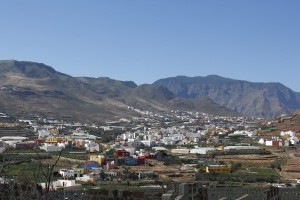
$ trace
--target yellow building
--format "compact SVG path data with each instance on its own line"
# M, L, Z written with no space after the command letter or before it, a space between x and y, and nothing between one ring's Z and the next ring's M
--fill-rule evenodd
M44 142L47 143L51 143L55 144L64 140L64 138L59 137L55 138L57 137L51 137L47 138L48 139Z
M101 166L102 165L105 163L105 156L103 155L91 155L89 160L98 162Z
M49 143L58 143L58 139L53 137L51 137L47 138L48 139L44 142Z

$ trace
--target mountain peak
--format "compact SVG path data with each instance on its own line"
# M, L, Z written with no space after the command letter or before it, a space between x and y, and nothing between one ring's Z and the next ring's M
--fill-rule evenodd
M62 74L58 72L55 69L49 66L42 63L26 61L8 60L1 60L0 63L0 72L3 73L9 72L18 73L24 74L25 76L35 78L40 78L47 77L53 74L57 73Z
M210 75L204 76L207 78L225 78L218 75L212 74Z

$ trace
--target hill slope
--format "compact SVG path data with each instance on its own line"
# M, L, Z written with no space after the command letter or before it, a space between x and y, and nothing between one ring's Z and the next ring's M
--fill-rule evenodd
M158 85L150 84L143 84L134 89L131 93L127 98L128 104L137 107L142 107L146 109L153 110L158 110L162 111L178 109L183 110L195 111L213 114L215 115L234 116L238 116L238 113L220 105L216 103L207 97L203 97L198 99L187 99L178 97L164 87Z
M16 116L40 115L57 118L69 117L74 120L93 122L98 122L110 119L117 119L121 117L134 116L136 113L128 109L128 105L137 106L144 109L163 111L170 109L184 109L217 114L228 114L232 115L236 113L215 103L207 98L202 100L190 100L179 98L167 89L157 85L145 85L137 86L134 82L128 81L119 81L108 78L73 77L56 71L52 68L41 63L7 60L9 61L0 61L0 111Z
M229 79L214 75L203 77L190 77L180 76L157 80L154 84L160 85L168 89L176 95L184 98L195 99L205 96L210 98L217 103L228 108L243 114L253 116L274 117L286 113L290 113L300 108L299 94L279 83L256 83L245 81Z
M276 125L276 128L279 130L287 131L291 130L297 133L300 133L300 112L299 110L294 113L288 116L278 117L279 124Z
M32 114L36 114L58 118L65 116L71 116L75 120L86 119L86 121L99 121L116 116L125 116L130 114L125 104L110 97L111 93L104 94L96 90L93 85L99 84L96 79L92 79L97 83L90 83L82 78L77 78L57 72L52 68L41 63L27 62L21 62L11 60L13 61L0 61L0 83L1 89L0 106L1 110L16 116L22 116ZM120 82L112 80L117 84L117 83L125 88L131 88ZM98 88L101 89L100 85ZM110 84L102 84L106 85Z

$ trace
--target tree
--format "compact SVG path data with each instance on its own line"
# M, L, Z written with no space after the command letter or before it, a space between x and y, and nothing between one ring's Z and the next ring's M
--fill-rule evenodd
M125 166L123 166L123 175L125 175L126 181L128 186L130 184L130 180L129 177L130 177L129 174L130 176L129 167Z
M38 171L42 173L42 175L45 180L45 195L47 196L48 192L49 193L51 185L53 178L54 167L56 166L62 154L63 150L61 150L57 158L53 164L49 164L45 165L40 162L42 161L39 161L39 166ZM35 178L37 178L36 176Z
M100 175L100 179L105 180L106 176L106 173L105 175L104 170L101 170L100 174L98 175Z

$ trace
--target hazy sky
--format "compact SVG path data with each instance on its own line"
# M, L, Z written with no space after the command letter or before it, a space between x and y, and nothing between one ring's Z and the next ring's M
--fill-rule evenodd
M87 0L50 0L46 1L36 0L0 0L0 59L11 59L41 62L53 67L58 71L75 76L108 77L120 80L132 80L139 84L144 83L151 83L160 78L180 75L195 76L203 76L211 74L216 74L230 78L261 82L280 82L293 89L300 92L300 0L189 0Z

